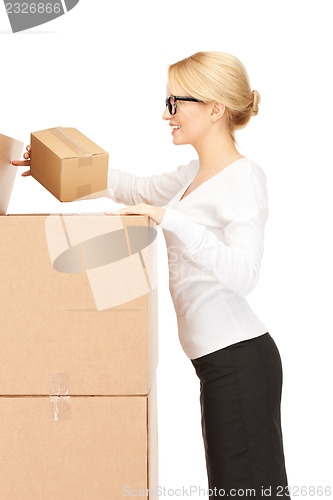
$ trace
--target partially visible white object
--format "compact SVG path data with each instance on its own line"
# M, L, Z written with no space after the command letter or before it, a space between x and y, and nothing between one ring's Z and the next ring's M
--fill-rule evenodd
M6 214L8 207L12 190L17 172L17 168L11 164L11 161L20 157L21 156L24 144L21 142L4 135L0 133L0 214Z

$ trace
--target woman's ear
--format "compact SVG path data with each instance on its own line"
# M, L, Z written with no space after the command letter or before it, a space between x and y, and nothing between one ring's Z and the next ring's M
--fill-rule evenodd
M221 103L217 102L213 102L211 112L211 118L215 121L219 119L224 115L225 111L225 105L224 105Z

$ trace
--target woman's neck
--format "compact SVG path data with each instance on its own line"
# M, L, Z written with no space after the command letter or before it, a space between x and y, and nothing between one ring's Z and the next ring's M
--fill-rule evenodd
M204 178L206 176L219 171L237 159L244 158L237 150L229 133L224 135L220 134L217 137L213 135L206 137L198 144L194 145L199 157L200 168L197 176Z

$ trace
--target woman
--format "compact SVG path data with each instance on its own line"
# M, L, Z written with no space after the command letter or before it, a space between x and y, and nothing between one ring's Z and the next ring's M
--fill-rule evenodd
M246 70L237 58L229 54L214 52L200 52L169 66L166 107L163 117L169 123L174 145L192 144L199 157L171 172L149 177L141 177L110 168L107 195L115 201L130 205L112 213L142 214L150 217L163 229L168 249L170 290L177 315L179 337L184 351L193 365L200 382L201 422L211 499L229 495L235 498L253 497L289 498L285 466L280 413L282 386L282 366L278 348L264 325L251 309L245 297L257 284L264 245L264 229L268 215L266 177L260 166L237 151L234 131L248 123L250 117L258 113L259 93L251 90ZM29 147L25 162L12 162L17 165L29 164Z

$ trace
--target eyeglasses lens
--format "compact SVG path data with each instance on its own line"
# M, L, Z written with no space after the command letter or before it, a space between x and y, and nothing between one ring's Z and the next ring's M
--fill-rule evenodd
M166 100L166 105L168 106L168 110L171 115L174 115L176 111L175 104L175 100L173 96L169 96Z

